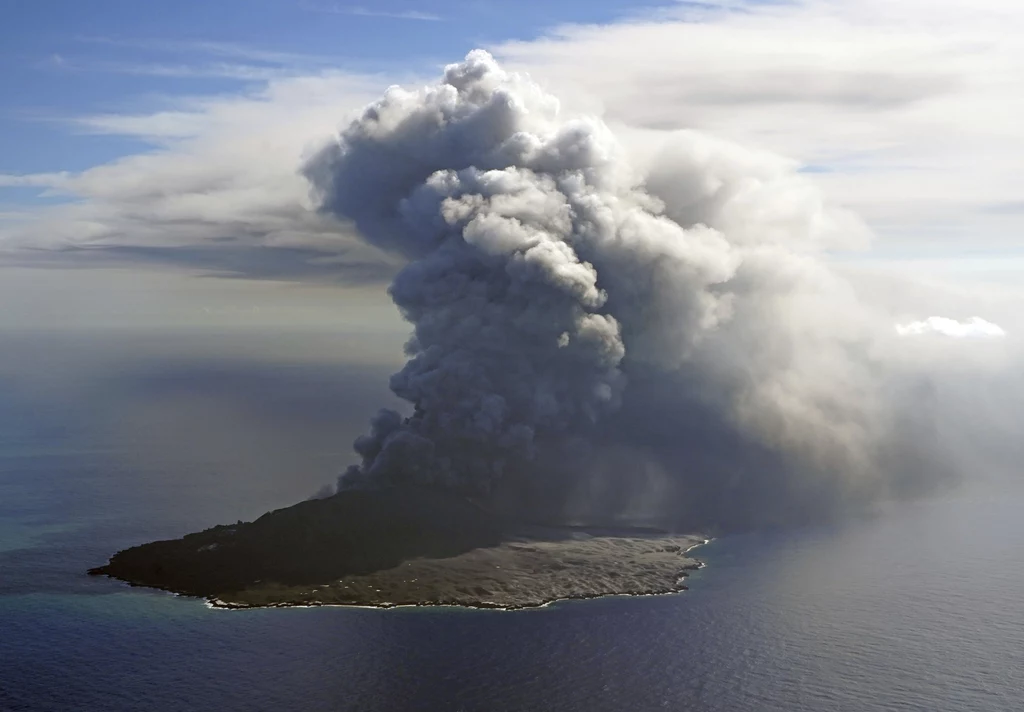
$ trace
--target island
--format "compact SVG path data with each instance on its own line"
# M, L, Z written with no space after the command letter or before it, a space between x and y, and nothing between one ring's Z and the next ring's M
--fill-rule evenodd
M89 574L110 576L128 583L206 599L214 607L237 608L338 605L383 607L410 606L457 606L514 610L543 606L557 601L619 595L652 595L685 591L684 577L702 564L688 554L709 539L700 534L679 534L643 527L558 525L516 522L497 515L470 499L430 489L410 488L349 490L268 513L254 521L218 526L174 540L151 542L117 552L106 565L89 570Z

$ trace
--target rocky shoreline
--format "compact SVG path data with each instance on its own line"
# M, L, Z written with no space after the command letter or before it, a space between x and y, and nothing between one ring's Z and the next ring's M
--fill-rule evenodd
M408 606L447 606L511 610L542 607L555 602L621 595L662 595L684 591L686 574L702 565L688 553L709 540L701 534L675 534L637 527L513 526L472 501L429 490L350 491L268 513L253 522L219 526L174 540L146 543L114 554L109 563L88 571L142 586L205 599L211 607L231 609L335 605L389 608Z
M211 597L206 600L208 607L220 610L248 610L262 608L307 608L336 607L386 609L404 608L451 607L479 610L517 611L544 608L561 602L580 601L614 597L644 597L676 594L688 590L684 582L690 572L704 567L704 563L687 556L674 575L675 582L647 590L610 590L563 594L548 598L529 595L521 599L508 599L500 602L496 601L443 598L396 602L381 600L324 601L317 598L307 598L300 592L294 601L278 601L267 603L255 603L238 600L225 600ZM665 535L648 537L647 541L652 544L659 540L672 542L668 546L675 546L680 539L688 541L697 537L697 541L684 550L684 555L712 540L689 535L684 537ZM571 586L574 579L587 576L587 569L573 570L565 585ZM433 560L429 565L442 569L446 566L444 561ZM322 592L324 587L318 587L318 592Z

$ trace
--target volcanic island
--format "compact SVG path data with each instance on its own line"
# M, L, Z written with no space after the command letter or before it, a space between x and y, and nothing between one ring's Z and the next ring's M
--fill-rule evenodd
M106 565L89 570L89 574L110 576L128 583L206 599L215 608L242 608L339 605L387 608L401 606L453 606L502 609L536 608L561 600L596 598L613 595L655 595L684 591L687 573L703 565L688 552L709 540L702 534L679 534L642 527L515 524L472 500L430 488L404 487L348 490L267 513L253 521L215 527L176 539L142 544L116 553Z

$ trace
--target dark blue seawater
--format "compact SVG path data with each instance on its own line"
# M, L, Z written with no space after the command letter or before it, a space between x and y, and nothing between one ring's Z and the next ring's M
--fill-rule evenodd
M291 471L252 479L248 460L201 454L162 463L147 442L97 436L90 399L59 408L19 396L15 387L0 401L0 711L14 710L231 710L476 711L527 710L763 710L767 711L1024 710L1024 498L973 493L894 509L873 520L834 527L721 539L699 552L709 565L691 578L691 591L667 597L603 599L516 613L434 609L316 609L217 611L195 601L84 576L84 571L124 546L240 518L288 504L313 486ZM301 466L314 470L338 453L312 453Z

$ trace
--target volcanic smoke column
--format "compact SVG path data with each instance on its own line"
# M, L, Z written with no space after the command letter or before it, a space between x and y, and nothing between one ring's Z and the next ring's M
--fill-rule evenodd
M829 473L811 489L851 482L870 468L880 418L871 382L853 347L863 336L863 316L846 291L814 255L832 234L853 226L825 210L801 177L702 144L640 174L629 165L619 144L599 119L560 120L558 102L526 77L505 71L485 52L474 51L461 63L448 66L439 84L416 91L393 87L316 156L305 169L324 211L350 221L367 241L408 259L389 292L414 331L406 349L411 359L391 380L392 391L415 406L409 419L384 409L372 421L371 432L354 443L363 461L340 478L341 487L368 481L434 483L476 493L488 493L499 480L538 468L538 461L632 437L630 426L655 416L672 452L686 423L707 412L701 422L728 430L730 438L782 456L793 473ZM659 443L640 432L653 461L659 458ZM735 472L723 471L721 481L736 489ZM694 466L676 473L685 480ZM646 405L658 400L657 416ZM607 428L610 417L623 425Z
M524 80L501 71L487 54L478 51L446 71L442 84L415 94L395 88L343 132L340 143L319 157L310 171L329 211L348 217L372 243L402 252L412 260L395 279L389 293L416 330L407 348L412 359L391 381L393 391L416 406L414 415L405 421L386 409L374 419L371 433L355 442L364 463L344 476L441 482L470 490L485 490L511 461L532 461L538 438L558 438L586 427L617 406L624 382L619 367L625 352L618 321L605 310L608 295L598 285L597 269L580 255L580 248L615 228L611 221L626 211L641 211L642 196L633 196L616 183L610 137L596 124L557 124L558 103Z

